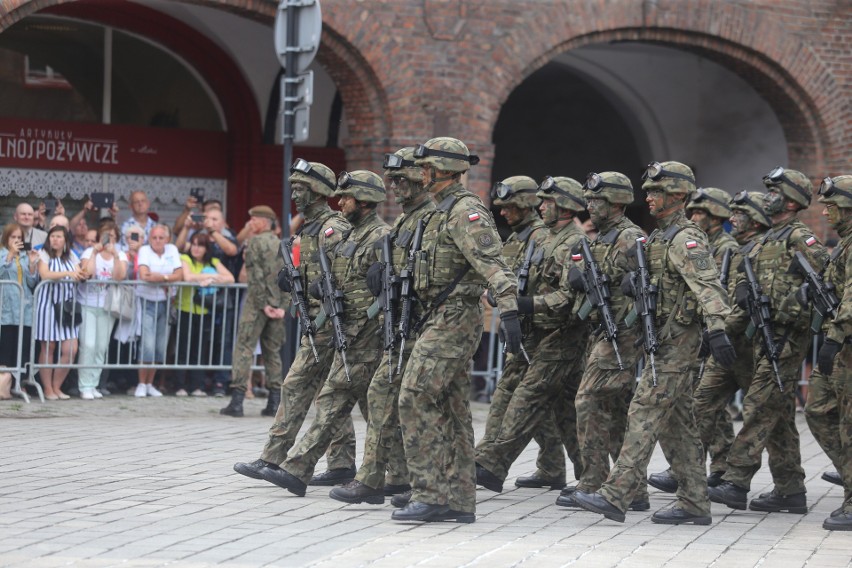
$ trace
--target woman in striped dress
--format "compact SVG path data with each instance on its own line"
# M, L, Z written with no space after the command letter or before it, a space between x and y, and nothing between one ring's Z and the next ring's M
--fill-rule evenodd
M42 342L38 361L40 365L53 364L56 347L59 346L59 364L72 364L77 348L78 326L64 326L56 316L56 305L64 301L75 297L75 283L85 279L87 275L80 265L79 259L70 249L71 237L63 226L55 226L49 230L44 249L40 252L39 273L41 280L51 282L42 284L38 291L36 315L36 338ZM41 368L39 373L47 400L65 399L70 398L60 390L69 370L69 368Z

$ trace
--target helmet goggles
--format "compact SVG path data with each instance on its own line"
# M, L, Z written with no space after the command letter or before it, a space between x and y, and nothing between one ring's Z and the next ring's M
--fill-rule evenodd
M334 185L318 172L314 170L311 163L301 158L297 158L290 168L290 173L300 173L304 175L309 176L321 182L333 191L335 190Z

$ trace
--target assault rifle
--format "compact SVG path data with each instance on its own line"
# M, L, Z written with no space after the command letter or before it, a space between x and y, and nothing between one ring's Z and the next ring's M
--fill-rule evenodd
M779 389L783 392L783 386L778 365L780 354L774 339L774 332L772 326L769 297L764 294L755 274L749 257L745 256L742 266L746 275L748 292L748 307L750 322L746 332L748 338L753 337L756 331L760 331L763 351L772 366Z
M348 346L342 320L343 314L343 293L335 286L334 279L323 245L319 244L318 252L321 270L320 286L324 313L331 319L334 346L341 356L347 381L350 381L349 368L345 353Z
M396 325L395 316L399 298L399 278L394 274L393 259L391 245L391 237L389 233L382 238L382 290L378 300L384 315L383 334L384 349L387 353L388 375L388 383L392 382L393 368L392 363L393 349L395 341Z
M301 330L303 335L307 336L314 356L315 362L319 363L319 359L314 340L317 331L314 322L309 318L308 305L298 268L294 264L292 257L291 248L293 240L292 238L288 241L282 239L280 248L284 263L284 269L290 285L290 293L292 301L291 315L295 315L294 311L297 312L301 322Z
M517 293L519 297L526 295L529 279L530 270L532 263L532 259L535 249L535 239L529 238L525 252L524 259L516 274L518 282L518 291ZM521 352L529 365L531 362L530 358L522 342L520 348Z
M727 292L731 262L734 249L730 248L724 253L720 269L720 283L723 289ZM708 357L710 355L702 357L698 373L698 380L700 381L704 374Z
M407 262L399 277L400 283L400 298L401 306L398 333L400 340L399 357L395 373L400 374L402 369L404 349L411 330L412 309L414 300L414 276L417 254L422 246L423 235L425 227L423 219L420 219L417 224L413 238L409 249Z
M792 268L802 273L806 283L806 294L812 305L814 312L812 316L810 327L813 334L819 333L823 322L826 317L835 318L840 303L834 292L834 287L830 284L825 284L820 274L816 272L806 259L802 252L797 251L794 256Z
M617 342L618 329L612 310L610 302L611 296L608 275L602 272L592 254L588 240L584 236L581 240L581 254L585 265L582 278L586 296L585 302L578 311L578 315L581 320L585 320L593 308L597 308L598 314L601 321L599 330L603 332L607 341L611 343L617 359L619 369L624 369Z
M645 237L636 238L636 254L638 269L631 276L631 284L634 294L634 307L628 318L641 317L643 336L644 351L648 354L652 374L653 386L657 386L657 378L654 355L659 348L659 341L656 328L657 286L651 284L650 277L643 245Z

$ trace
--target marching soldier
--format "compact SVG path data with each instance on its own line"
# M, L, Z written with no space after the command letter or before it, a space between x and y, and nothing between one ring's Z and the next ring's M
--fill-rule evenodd
M281 402L269 432L269 437L260 459L249 463L239 462L234 465L234 471L255 479L263 479L263 469L275 470L286 460L288 451L293 445L311 404L329 372L335 354L330 326L326 325L316 330L313 345L303 336L294 361L281 387ZM320 278L320 266L318 260L318 248L321 243L327 251L332 249L352 227L341 214L330 209L327 201L334 193L336 186L333 172L323 164L297 159L290 168L293 200L299 212L305 216L305 223L300 231L301 239L299 274L303 290L307 290L310 283ZM350 416L339 429L329 452L328 463L329 471L316 484L331 485L349 480L354 476L355 442ZM309 312L306 317L313 321L320 312L321 303L313 298L307 298ZM283 270L278 277L278 287L290 294L290 283ZM283 317L283 309L277 316Z
M290 452L286 461L277 468L266 467L261 470L262 477L298 496L304 496L316 464L325 452L340 424L350 420L351 412L356 403L362 402L381 355L381 340L377 318L368 318L368 310L374 299L367 287L366 276L374 258L374 247L390 228L377 216L376 207L387 198L381 177L369 171L342 172L337 183L340 208L352 228L334 248L326 251L334 288L329 283L329 274L321 274L322 282L316 280L310 284L311 296L322 300L327 309L334 300L333 291L342 294L342 328L344 345L338 344L330 372L315 401L316 415L314 421L299 443Z
M692 197L686 209L690 219L704 231L707 236L711 249L711 253L720 272L725 264L724 259L728 257L728 274L720 274L726 285L731 281L730 274L731 259L739 247L736 240L724 230L723 223L731 217L730 196L726 191L716 188L699 188ZM726 450L733 443L734 435L732 419L726 407L717 408L714 416L706 417L696 414L696 419L699 423L703 420L713 420L715 425L709 440L702 440L711 460L710 471L718 473L712 479L720 478L723 471L726 458ZM674 493L677 488L677 482L669 469L664 472L651 474L647 480L650 485L665 492ZM706 373L707 358L702 355L693 367L693 378L697 386L703 366ZM735 348L740 359L745 352L738 349L735 343Z
M823 529L852 531L852 391L850 377L852 366L852 349L847 347L852 335L852 247L852 175L842 175L832 178L824 178L819 190L819 202L824 205L823 214L841 238L833 253L825 275L825 284L832 284L840 302L836 316L823 322L826 339L817 357L819 372L810 377L806 417L811 431L842 477L844 496L842 506L834 511L823 523Z
M383 356L372 378L367 393L368 416L363 460L354 480L345 486L332 489L329 494L332 499L348 503L384 504L386 494L404 494L410 491L397 410L401 375L396 373L397 359ZM434 201L423 187L422 169L414 165L414 148L409 146L385 157L385 176L403 212L396 220L390 232L392 248L394 275L399 276L406 267L413 239L419 222L426 223L436 208ZM375 297L382 293L381 264L375 263L367 275ZM401 369L405 369L414 343L413 337L403 347ZM474 516L470 513L465 515L457 514L454 520L465 522ZM393 319L399 321L398 312ZM404 506L407 499L399 505Z
M797 218L797 213L811 205L812 184L802 172L777 167L762 179L768 191L764 197L764 210L772 222L772 227L748 255L761 295L769 298L770 328L766 330L769 341L759 332L754 337L754 375L743 401L743 424L730 450L722 483L709 489L711 500L736 509L746 509L751 479L760 467L762 451L766 448L775 487L772 492L761 495L748 505L754 511L805 513L807 509L798 433L795 423L795 392L801 364L809 344L809 316L796 299L796 293L803 282L802 274L792 268L793 255L799 250L816 271L821 271L829 258L825 249L809 228ZM744 329L749 317L749 292L754 290L741 273L737 282L735 307L726 326L733 332Z
M531 178L516 176L497 184L495 188L496 203L515 231L504 247L504 256L515 269L520 281L527 277L526 288L518 298L518 311L524 317L525 348L531 360L529 364L522 356L514 355L507 362L490 407L485 436L476 447L477 483L499 493L510 467L533 437L538 441L540 448L535 474L516 480L517 487L549 487L560 490L565 484L565 460L562 448L563 440L579 473L580 466L574 407L574 397L582 372L586 330L571 318L572 297L560 288L563 270L572 250L585 235L574 221L575 213L586 210L581 185L572 178L548 176L539 189ZM526 204L531 208L540 199L543 225L532 210L524 217L531 220L521 228L520 223L512 224L512 220L521 217L513 212ZM533 245L525 244L533 238Z
M475 511L475 476L472 420L469 408L470 377L463 370L468 365L482 332L482 309L480 298L486 283L500 308L507 350L515 355L521 349L521 332L517 309L517 279L502 259L500 241L491 214L478 198L460 184L461 175L478 162L478 157L471 155L464 143L454 138L440 137L431 139L415 149L415 164L422 167L425 189L433 195L438 204L425 229L422 248L415 278L417 294L426 305L418 335L403 376L399 398L399 416L412 488L411 499L405 507L394 512L391 518L402 521L426 521L441 520L452 511L472 516Z
M705 234L684 216L686 194L696 189L692 170L682 163L670 161L649 164L643 176L649 210L660 226L644 243L637 241L637 262L647 254L646 269L637 271L632 281L637 313L642 319L646 357L643 373L630 405L628 427L619 456L608 478L596 493L574 491L573 498L581 507L624 523L625 513L644 478L646 468L657 440L673 456L672 467L679 484L676 504L671 508L658 511L652 516L652 522L666 524L709 524L711 520L704 473L703 452L692 412L692 383L690 368L701 339L700 320L702 316L708 329L708 340L713 356L726 367L734 363L735 354L724 328L724 319L729 313L725 291L721 287Z
M597 310L590 311L587 319L591 328L600 333L592 336L584 373L576 397L577 429L583 466L578 485L565 488L557 499L557 505L573 508L580 508L572 496L576 489L591 494L599 489L610 473L609 458L617 459L624 439L629 401L635 388L635 372L641 353L636 344L641 332L636 324L628 326L623 320L632 304L619 285L625 275L636 267L630 255L639 238L645 237L644 232L624 215L625 207L634 201L634 193L630 180L623 173L611 172L591 173L584 184L584 195L592 221L599 234L590 244L591 255L609 282L609 306L617 325L616 343L620 352L617 358L613 343L601 329L604 324ZM568 275L572 288L578 292L577 305L583 301L585 288L580 270L585 264L578 258L578 267L570 270ZM642 481L629 505L630 510L646 510L650 508L646 485Z

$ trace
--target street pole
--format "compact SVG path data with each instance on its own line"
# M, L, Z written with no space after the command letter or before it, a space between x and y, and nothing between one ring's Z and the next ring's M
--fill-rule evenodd
M287 36L285 62L285 73L284 90L279 90L284 102L283 135L283 183L282 224L281 230L282 238L290 240L291 203L291 187L289 179L289 170L293 160L293 142L295 129L294 102L296 85L295 80L297 73L296 64L298 40L297 12L299 8L290 3L287 6ZM282 367L282 371L285 377L294 360L299 341L298 322L296 318L287 313L285 317L285 325L286 339Z

